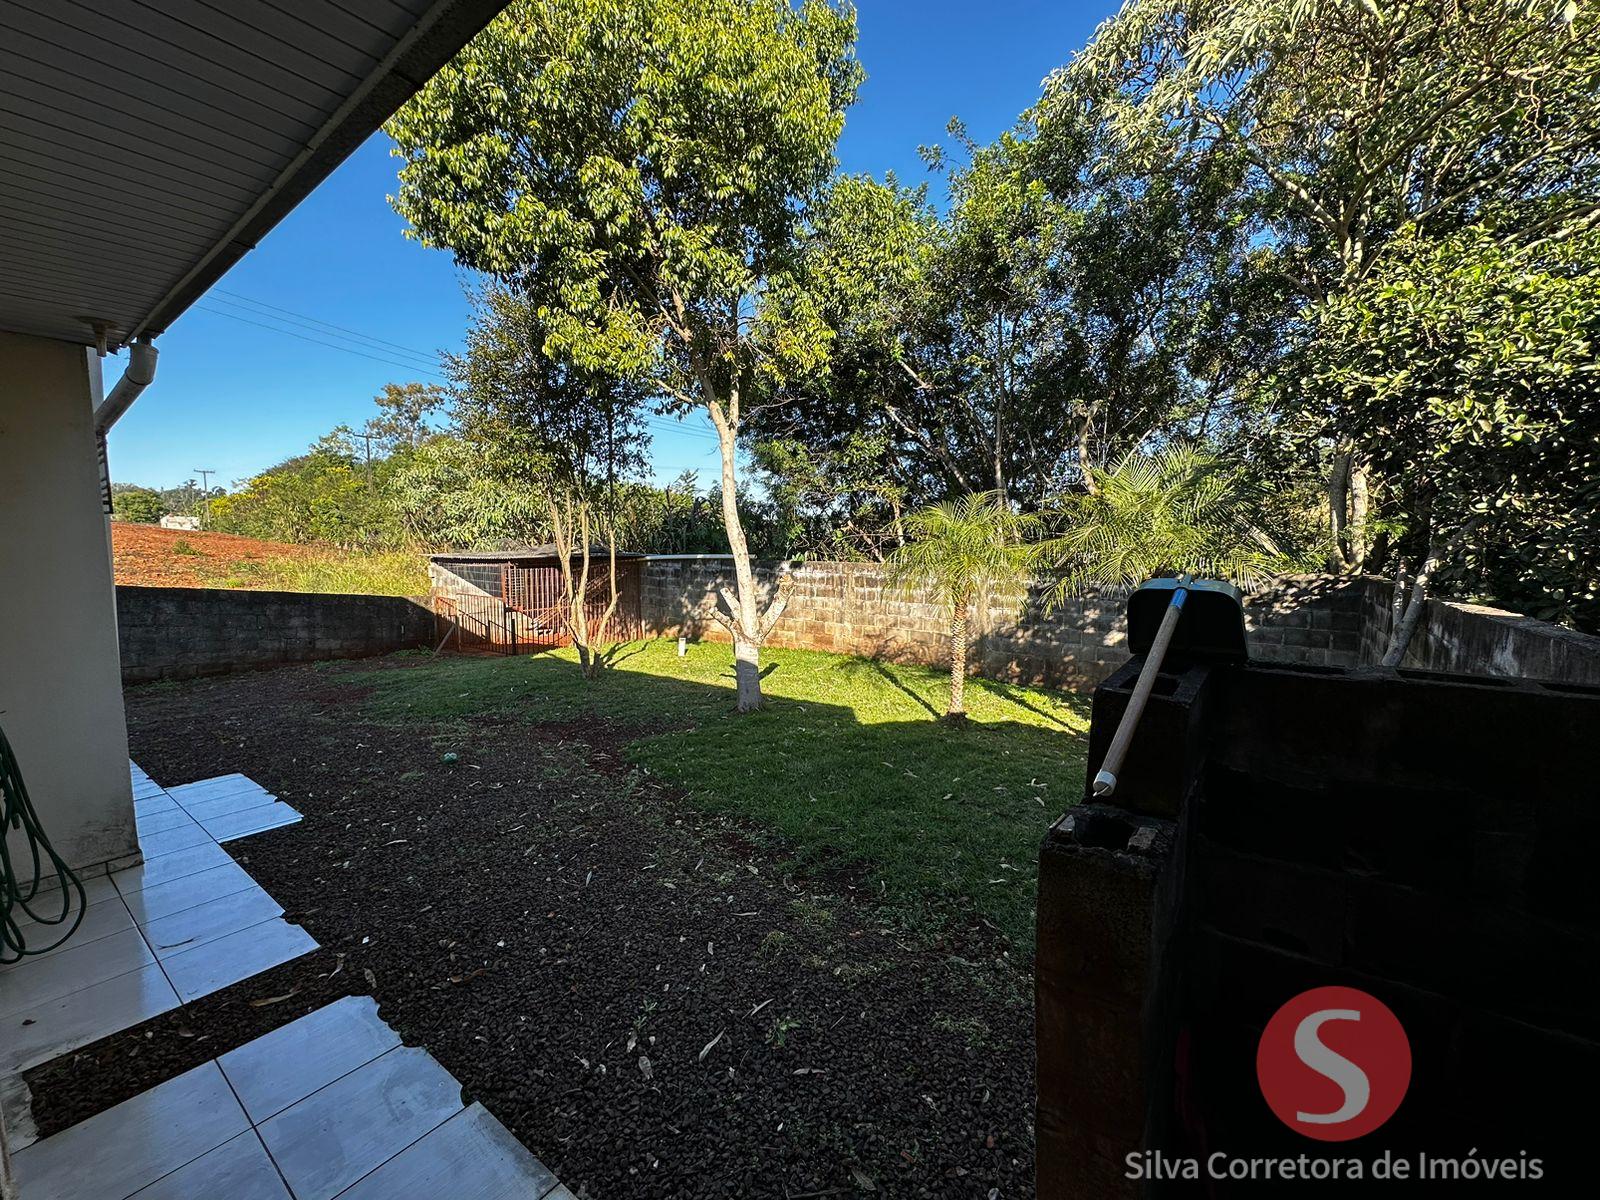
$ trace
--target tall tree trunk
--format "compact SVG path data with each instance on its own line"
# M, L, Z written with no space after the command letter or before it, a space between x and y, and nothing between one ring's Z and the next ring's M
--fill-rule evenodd
M1350 483L1351 455L1347 449L1338 448L1333 455L1326 487L1330 521L1331 541L1328 568L1332 573L1345 573L1349 568L1351 560L1348 542L1348 504Z
M953 615L950 628L951 648L950 683L950 694L947 720L958 721L965 719L964 694L968 647L968 626L967 605L963 604Z
M1398 615L1381 665L1388 668L1398 667L1402 662L1425 609L1429 584L1440 563L1453 556L1460 545L1468 538L1479 523L1480 518L1473 518L1464 524L1448 541L1441 545L1436 532L1431 534L1425 558L1419 568L1403 613Z
M1349 534L1352 567L1359 571L1369 570L1372 547L1367 535L1367 521L1370 509L1370 479L1366 466L1358 460L1353 460L1350 472L1350 499L1351 521Z
M1095 419L1100 408L1097 401L1083 414L1076 443L1076 455L1086 493L1091 496L1098 496L1101 490L1095 478L1090 452L1090 444L1092 437Z
M743 713L757 710L762 704L760 677L760 646L763 636L761 613L747 542L737 505L736 459L738 424L738 397L732 394L726 410L714 401L707 405L717 432L721 457L721 500L725 530L733 559L736 591L731 597L724 589L724 599L730 601L731 617L729 628L734 643L737 711Z

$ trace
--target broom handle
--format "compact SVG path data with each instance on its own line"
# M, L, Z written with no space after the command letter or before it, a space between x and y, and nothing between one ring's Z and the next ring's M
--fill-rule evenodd
M1122 718L1093 783L1093 792L1096 797L1111 796L1117 785L1117 778L1178 623L1187 593L1186 589L1180 588L1175 591L1158 628Z

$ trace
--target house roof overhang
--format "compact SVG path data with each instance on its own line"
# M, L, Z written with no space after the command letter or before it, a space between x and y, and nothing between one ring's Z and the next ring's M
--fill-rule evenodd
M229 269L502 8L507 0L299 0L291 6L244 0L213 7L196 0L15 0L0 7L0 247L0 329L92 345L102 333L110 347L159 334Z

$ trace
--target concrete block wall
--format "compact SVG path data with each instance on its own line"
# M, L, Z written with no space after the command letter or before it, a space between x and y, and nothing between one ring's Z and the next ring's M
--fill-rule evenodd
M1589 686L1600 685L1600 638L1493 607L1430 598L1402 667L1452 674L1552 680ZM1368 578L1363 582L1361 663L1380 663L1393 627L1393 582Z
M803 563L789 571L789 605L769 644L937 665L948 662L948 613L928 593L889 586L876 563L822 561ZM1026 597L985 597L978 603L972 634L971 666L980 675L1010 681L1080 689L1094 686L1128 659L1123 595L1091 596L1066 601L1047 612L1041 589ZM1355 666L1360 654L1362 593L1347 581L1311 577L1286 579L1247 600L1246 617L1253 655L1262 660L1324 666ZM643 579L643 617L647 636L726 640L726 633L712 617L720 587L733 588L731 561L727 556L654 556L646 560ZM756 566L758 585L768 602L776 592L781 564L761 563Z
M1206 1096L1207 1143L1272 1149L1304 1142L1261 1114L1253 1063L1261 1026L1283 1000L1314 984L1355 986L1381 998L1398 1015L1411 1040L1414 1072L1403 1110L1373 1141L1376 1148L1515 1147L1559 1167L1565 1150L1586 1136L1587 1122L1555 1099L1600 1067L1600 1019L1586 975L1575 966L1600 957L1600 910L1587 861L1600 829L1589 746L1600 715L1600 689L1488 678L1465 680L1371 672L1325 675L1251 668L1223 679L1208 717L1208 757L1189 846L1191 925L1185 1015L1195 1039L1195 1091Z
M458 560L430 561L428 569L431 590L447 594L471 594L502 598L502 576L500 566L496 564Z
M435 622L425 600L382 596L119 586L116 594L123 683L131 683L217 674L280 663L370 656L431 644Z
M1600 1019L1584 965L1600 956L1600 906L1589 866L1600 825L1590 746L1600 715L1600 689L1567 683L1253 664L1191 668L1156 689L1110 802L1081 804L1050 829L1041 852L1038 921L1038 1193L1041 1200L1167 1194L1130 1178L1124 1156L1141 1149L1177 1158L1359 1157L1370 1174L1380 1154L1539 1158L1552 1185L1585 1178L1583 1160L1569 1151L1591 1135L1589 1110L1565 1101L1600 1069ZM1392 1121L1356 1142L1314 1143L1280 1123L1262 1103L1255 1058L1264 1025L1285 1001L1315 986L1357 987L1387 1004L1406 1029L1413 1061L1409 1091ZM1086 775L1095 773L1136 677L1132 663L1097 690ZM1215 1196L1264 1194L1260 1188L1218 1183Z

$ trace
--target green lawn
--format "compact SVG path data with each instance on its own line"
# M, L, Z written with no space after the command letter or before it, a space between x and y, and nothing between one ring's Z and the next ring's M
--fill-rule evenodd
M694 804L782 835L805 866L862 868L889 906L909 916L970 908L995 923L1021 947L1031 947L1037 847L1047 825L1081 795L1088 707L1082 698L973 679L967 689L970 725L955 730L935 722L947 699L948 677L944 672L808 651L770 650L763 652L765 710L742 717L734 713L731 651L726 645L700 644L678 659L674 642L633 643L616 650L612 669L592 685L581 678L570 652L515 658L449 658L404 670L372 672L369 710L380 719L440 721L490 715L556 722L594 714L643 731L628 751L635 762L687 790Z

